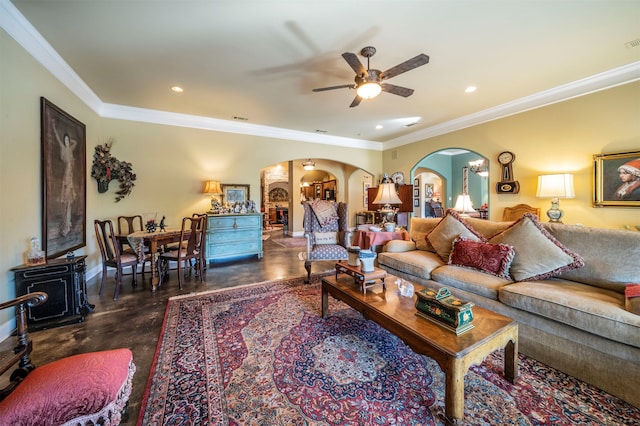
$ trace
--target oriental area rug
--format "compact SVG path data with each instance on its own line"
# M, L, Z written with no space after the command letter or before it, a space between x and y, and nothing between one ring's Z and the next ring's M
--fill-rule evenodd
M217 291L170 298L156 354L138 420L138 425L444 425L444 374L434 360L415 353L399 339L346 305L329 297L329 316L321 319L320 277L315 275L309 285L303 284L303 278L261 283ZM640 410L591 386L520 354L520 375L516 386L503 379L503 352L495 352L480 365L471 368L465 377L465 425L605 425L640 424Z

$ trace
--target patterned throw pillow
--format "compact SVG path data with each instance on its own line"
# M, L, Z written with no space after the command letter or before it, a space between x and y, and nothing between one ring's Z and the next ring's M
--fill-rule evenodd
M325 200L314 200L309 203L321 227L323 227L339 219L336 209L333 203L329 202Z
M503 278L510 279L509 270L515 254L513 247L505 244L493 244L466 239L458 236L454 241L448 264L465 267L494 275Z
M435 227L426 235L426 239L434 248L437 254L441 257L444 262L448 262L453 245L453 241L459 236L475 241L485 241L483 237L461 219L455 210L449 209L445 215Z
M515 281L523 281L540 280L552 277L571 269L576 269L584 266L584 260L577 254L568 249L543 228L534 215L527 213L505 230L490 238L489 242L495 244L506 244L514 247L515 255L511 265L510 274Z

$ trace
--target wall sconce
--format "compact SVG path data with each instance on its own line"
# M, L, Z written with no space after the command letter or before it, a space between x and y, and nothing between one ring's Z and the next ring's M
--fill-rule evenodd
M470 167L470 171L483 177L487 177L489 175L488 168L488 164L486 160L484 159L477 159L479 160L471 161L469 163Z
M383 208L378 211L382 214L383 219L383 223L394 221L395 211L391 206L391 204L402 204L402 201L397 194L395 185L385 173L381 184L380 184L375 198L372 204L383 204Z
M310 171L315 169L315 162L314 162L310 159L308 159L308 160L302 163L303 168L306 170Z
M559 209L559 198L574 198L575 196L573 180L573 174L553 174L551 175L542 175L538 177L537 198L551 198L551 207L546 213L550 222L558 223L562 223L563 211Z
M215 181L205 181L205 187L203 193L207 194L211 194L211 208L210 213L218 213L221 206L221 202L215 197L223 194L223 192L219 181Z

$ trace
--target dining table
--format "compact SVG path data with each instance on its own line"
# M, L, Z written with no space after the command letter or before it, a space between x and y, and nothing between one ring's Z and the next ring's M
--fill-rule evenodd
M354 235L353 239L352 246L357 246L366 251L372 247L383 245L392 240L404 240L409 241L410 239L409 233L404 229L392 232L378 231L357 230Z
M176 242L180 242L181 238L181 229L167 228L162 230L158 229L152 232L149 232L145 230L139 231L124 235L118 235L117 238L122 242L130 245L133 250L137 253L138 257L139 263L143 263L146 259L145 252L145 248L149 249L151 268L151 291L154 292L158 289L159 275L157 268L157 264L158 248ZM185 230L185 240L189 235L191 230Z

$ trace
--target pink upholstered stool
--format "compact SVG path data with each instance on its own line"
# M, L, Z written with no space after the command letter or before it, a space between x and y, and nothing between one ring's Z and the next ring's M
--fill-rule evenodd
M131 383L135 368L130 349L116 349L107 351L82 354L68 357L37 368L31 372L17 388L0 403L0 425L82 425L91 424L116 425L120 423L122 411L126 406L131 390Z

